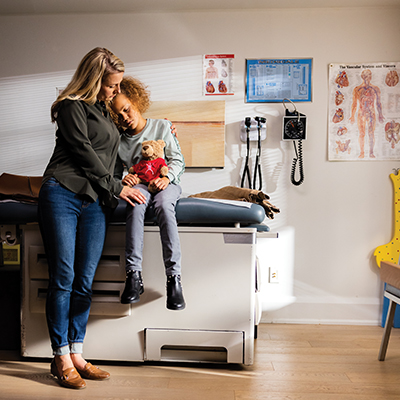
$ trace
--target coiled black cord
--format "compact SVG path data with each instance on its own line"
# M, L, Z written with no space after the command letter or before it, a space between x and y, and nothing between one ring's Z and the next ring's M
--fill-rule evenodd
M298 152L296 146L296 141L293 141L295 152L297 157L293 159L292 166L291 177L291 181L293 185L298 186L302 184L304 180L303 162L302 153L302 140L298 140ZM298 181L295 178L297 162L298 162L299 169L299 173L300 177Z
M256 158L255 165L253 183L253 189L256 189L256 182L257 176L258 174L259 182L259 189L257 190L261 190L262 188L262 177L260 161L261 157L261 138L260 133L259 131L258 140L258 145Z

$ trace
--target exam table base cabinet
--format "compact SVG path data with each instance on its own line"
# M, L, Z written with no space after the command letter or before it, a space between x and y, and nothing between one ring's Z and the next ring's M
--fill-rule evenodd
M253 364L254 344L256 233L254 228L179 227L182 252L182 282L187 307L181 311L166 310L166 280L158 226L145 226L143 277L145 290L139 303L131 305L120 304L120 296L124 288L125 276L124 254L125 240L125 226L109 227L103 254L93 283L93 299L84 346L84 355L87 359L131 361L175 361L239 363L249 365ZM48 282L47 264L38 225L24 225L23 229L23 280L21 341L22 345L22 355L28 357L52 357L45 316L45 301Z

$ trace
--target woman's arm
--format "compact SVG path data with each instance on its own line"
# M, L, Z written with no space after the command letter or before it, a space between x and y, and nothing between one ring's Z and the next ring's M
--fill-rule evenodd
M167 165L168 165L169 171L167 176L170 182L173 183L179 182L180 177L183 173L185 169L185 162L180 148L179 143L175 135L171 135L167 130L164 135L165 147L164 152Z

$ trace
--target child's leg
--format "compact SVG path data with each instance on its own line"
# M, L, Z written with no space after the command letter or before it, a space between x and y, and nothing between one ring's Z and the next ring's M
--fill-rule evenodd
M127 215L126 222L126 246L125 250L126 260L126 272L133 270L138 271L142 271L142 259L145 215L151 196L146 185L139 184L134 187L138 189L146 196L146 203L142 204L136 204L134 208L128 204L126 214Z
M152 202L159 226L163 252L163 258L167 277L168 275L181 275L181 253L180 242L176 218L175 211L176 204L181 194L181 187L178 185L170 184L165 190L161 191L154 196Z
M179 185L170 184L166 189L153 196L152 202L160 229L160 234L162 243L164 263L167 277L167 308L171 310L183 310L186 306L182 291L181 280L181 252L179 236L175 213L175 209L176 203L179 198L181 193L181 189Z
M142 268L142 259L145 215L151 196L148 190L147 186L139 184L134 187L137 188L146 196L146 204L135 204L135 208L127 204L126 237L126 278L125 287L121 297L121 303L126 304L130 304L138 302L140 300L140 296L144 291L143 283L141 274Z

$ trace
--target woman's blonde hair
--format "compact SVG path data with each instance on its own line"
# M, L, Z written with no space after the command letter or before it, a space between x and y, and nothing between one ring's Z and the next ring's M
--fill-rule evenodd
M123 62L111 52L105 48L97 47L86 54L81 61L70 82L65 89L61 92L56 101L52 104L51 111L51 116L52 122L55 122L61 101L65 99L78 100L82 100L90 104L94 104L97 100L97 96L101 88L102 81L110 74L124 72L125 68Z
M141 114L145 113L151 105L150 92L145 84L139 80L133 77L129 76L125 76L121 81L120 86L121 94L125 95ZM118 127L123 129L117 116L110 107L110 113L114 121Z

